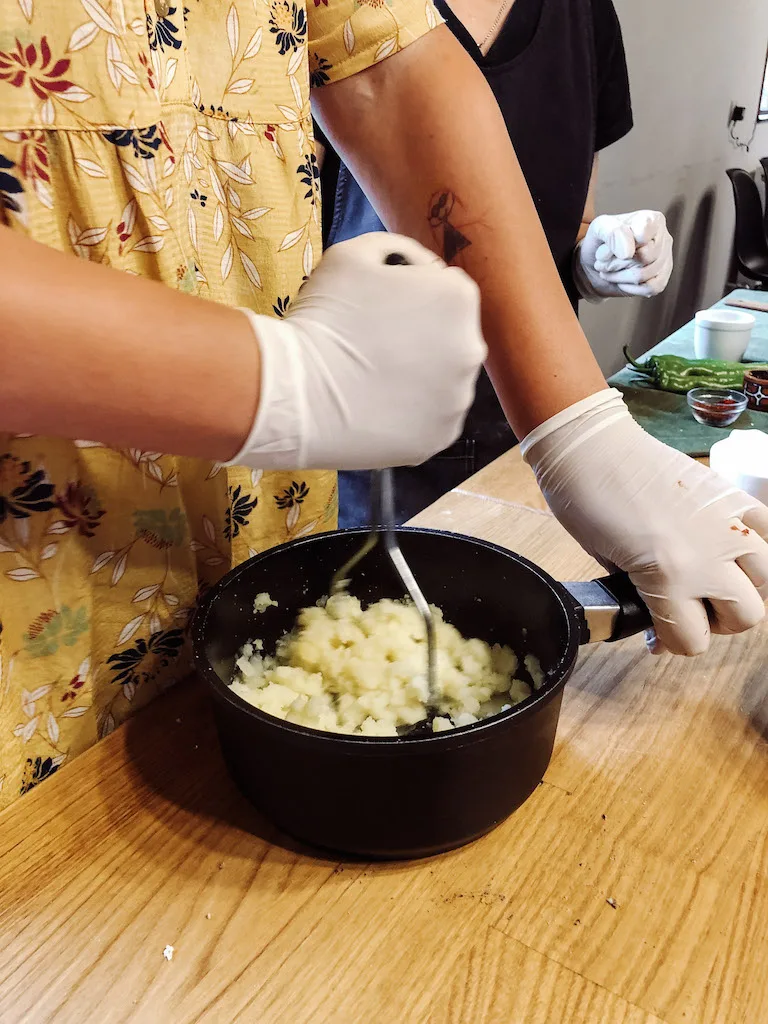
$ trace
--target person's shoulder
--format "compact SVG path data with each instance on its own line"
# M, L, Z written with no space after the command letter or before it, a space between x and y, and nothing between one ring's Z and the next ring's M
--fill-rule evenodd
M632 129L633 121L628 70L620 24L613 0L586 0L592 5L598 94L596 117L595 150L599 152L623 138Z
M591 6L593 19L596 31L601 31L607 33L621 34L619 18L613 0L588 0Z
M618 15L613 0L586 0L591 5L596 47L598 58L610 58L618 45L622 45L622 34Z
M618 15L613 0L587 0L591 5L594 18L606 19L618 24Z

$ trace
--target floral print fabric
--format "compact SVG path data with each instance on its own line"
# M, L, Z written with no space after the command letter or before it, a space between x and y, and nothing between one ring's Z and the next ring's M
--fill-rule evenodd
M67 252L222 302L281 316L320 255L319 178L312 135L308 90L365 69L417 38L438 22L428 0L237 0L6 0L0 32L0 218L13 228ZM186 625L197 595L231 566L275 543L334 526L337 518L334 473L263 473L141 451L108 449L95 441L0 436L0 807L26 792L188 671ZM153 325L137 318L135 330L152 333Z

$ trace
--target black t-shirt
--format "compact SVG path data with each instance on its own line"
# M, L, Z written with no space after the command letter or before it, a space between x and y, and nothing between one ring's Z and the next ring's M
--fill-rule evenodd
M592 11L592 22L597 83L597 104L595 112L595 152L606 148L627 134L632 129L632 115L627 68L620 26L612 0L590 0ZM500 31L486 55L482 55L471 37L463 39L457 30L459 23L444 0L437 0L437 6L456 35L473 56L481 68L499 66L517 58L532 42L539 26L544 0L515 0Z

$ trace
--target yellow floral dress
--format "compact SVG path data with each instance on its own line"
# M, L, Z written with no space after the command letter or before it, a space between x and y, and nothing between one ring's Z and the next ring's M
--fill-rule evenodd
M319 190L308 91L355 73L394 53L438 23L430 0L194 0L3 0L0 28L0 216L12 227L61 250L215 300L281 316L321 253ZM337 508L334 473L264 473L166 456L156 452L108 449L91 438L75 441L0 434L0 807L27 791L188 671L185 626L198 594L234 564L274 544L335 525ZM134 329L152 334L153 326L137 311Z

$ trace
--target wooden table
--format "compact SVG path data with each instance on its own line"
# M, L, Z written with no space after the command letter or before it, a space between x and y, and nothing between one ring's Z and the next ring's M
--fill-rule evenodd
M205 702L197 685L182 685L0 815L0 1019L2 1023L83 1022L338 1024L760 1024L768 1019L768 630L716 641L708 657L694 661L648 658L640 640L586 649L566 693L555 755L543 785L511 819L474 846L429 861L370 865L316 858L275 834L241 799L225 776ZM419 522L476 534L509 545L563 578L589 577L597 569L545 510L534 480L513 452L420 515Z

